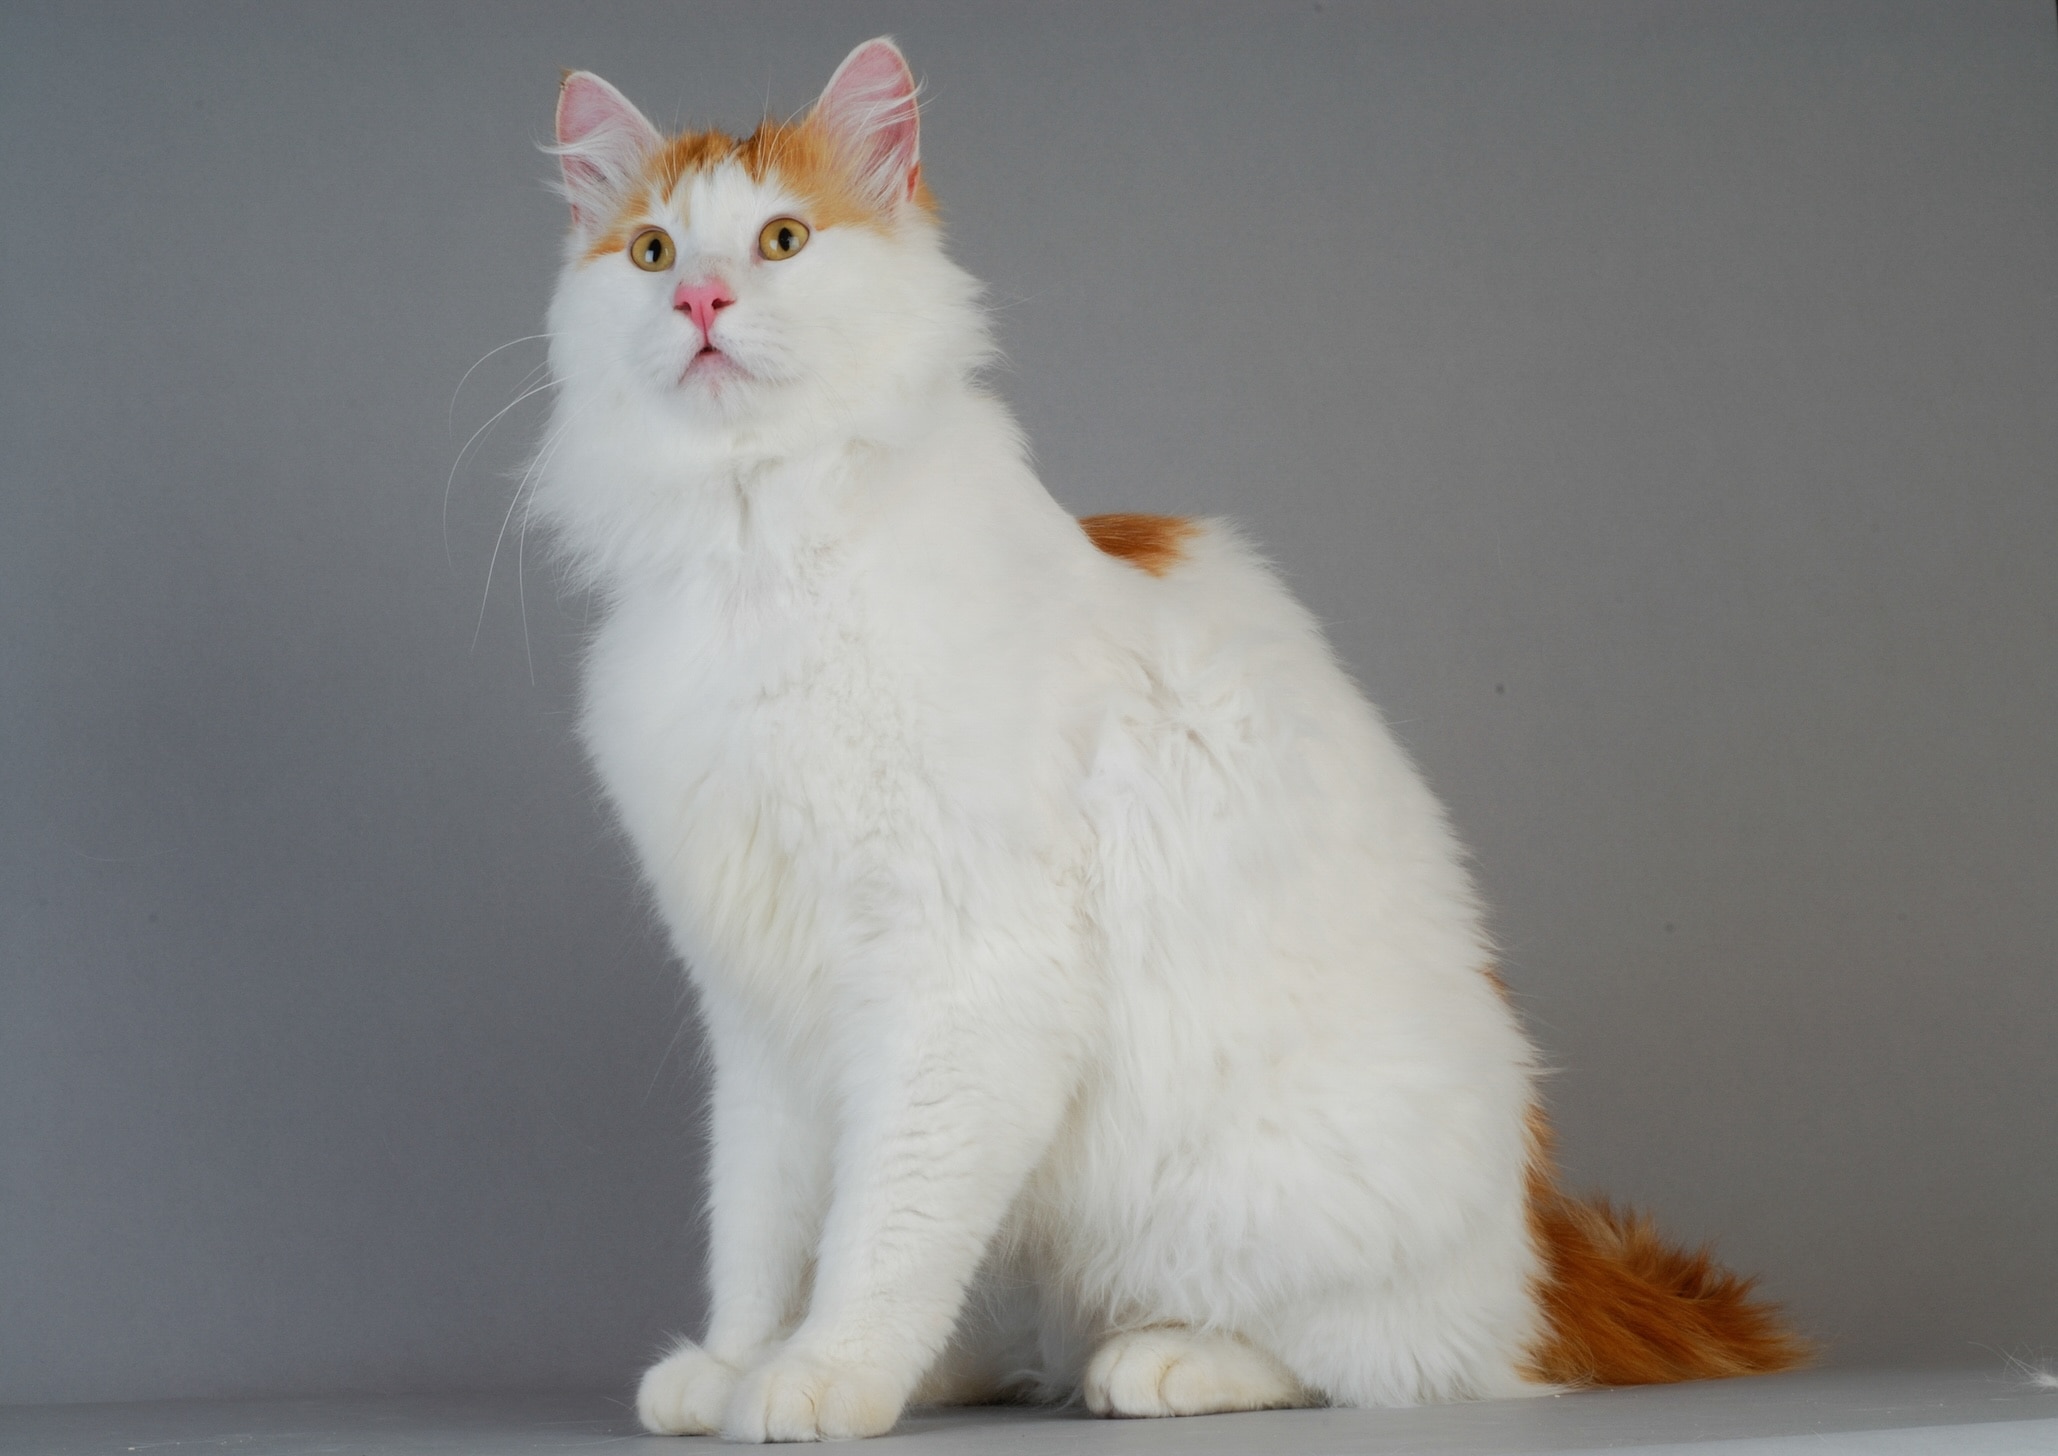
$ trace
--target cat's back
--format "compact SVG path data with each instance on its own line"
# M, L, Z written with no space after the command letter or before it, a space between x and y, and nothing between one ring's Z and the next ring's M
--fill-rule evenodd
M1478 975L1491 953L1461 848L1423 776L1336 659L1317 623L1236 529L1220 521L1119 520L1124 550L1109 550L1110 521L1090 518L1082 525L1116 573L1107 625L1118 662L1081 801L1098 849L1100 901L1095 907L1113 982L1255 1027L1284 1015L1293 1026L1350 1025L1379 1007L1382 1016L1406 1007L1479 1025L1492 1057L1510 1053L1506 1016ZM1166 546L1153 557L1134 550L1140 535Z
M1116 711L1125 730L1102 754L1104 771L1151 769L1186 785L1182 798L1218 794L1251 816L1293 826L1301 843L1333 837L1337 845L1458 869L1459 848L1421 774L1338 660L1318 622L1240 529L1225 520L1120 514L1084 518L1079 526L1107 562L1110 582L1103 620L1128 666ZM1461 872L1446 874L1448 890L1472 910Z

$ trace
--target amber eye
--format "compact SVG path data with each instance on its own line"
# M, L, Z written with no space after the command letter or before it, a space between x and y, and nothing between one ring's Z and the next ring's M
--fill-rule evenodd
M627 250L631 259L639 269L652 272L661 272L671 267L676 255L674 242L664 230L655 227L642 230L631 241Z
M809 241L810 231L805 224L794 218L780 218L767 223L761 232L759 242L761 256L770 261L780 261L796 255Z

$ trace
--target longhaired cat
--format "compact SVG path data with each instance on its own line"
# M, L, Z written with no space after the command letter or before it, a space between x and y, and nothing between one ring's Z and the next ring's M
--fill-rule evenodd
M1100 1414L1157 1416L1307 1405L1389 1405L1784 1369L1803 1349L1737 1277L1660 1242L1641 1220L1557 1192L1531 1048L1500 988L1465 860L1437 800L1336 662L1315 623L1232 527L1213 519L1067 515L1035 477L1014 420L980 382L993 348L975 283L947 258L919 159L916 87L900 51L884 38L856 48L802 121L667 137L596 75L564 78L555 129L572 226L549 322L557 399L531 507L605 611L587 661L582 734L697 993L713 1060L709 1324L643 1376L637 1409L651 1431L796 1441L884 1433L909 1403L1078 1398Z

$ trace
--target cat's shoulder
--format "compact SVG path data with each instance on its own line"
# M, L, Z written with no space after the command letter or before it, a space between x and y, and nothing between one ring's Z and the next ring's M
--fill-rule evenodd
M1195 610L1211 616L1227 611L1285 608L1298 615L1299 609L1265 556L1237 523L1221 517L1168 515L1138 512L1110 512L1083 516L1075 523L1102 560L1117 568L1116 576L1169 610Z

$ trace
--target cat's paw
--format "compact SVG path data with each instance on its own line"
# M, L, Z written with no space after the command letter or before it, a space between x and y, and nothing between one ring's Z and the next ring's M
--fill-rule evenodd
M643 1374L637 1393L637 1416L646 1430L659 1435L711 1435L719 1430L730 1397L742 1374L737 1368L714 1357L698 1345L685 1342Z
M1084 1377L1084 1396L1089 1409L1102 1416L1145 1417L1192 1415L1306 1405L1314 1401L1278 1359L1230 1334L1196 1332L1182 1327L1159 1327L1115 1335L1095 1352Z
M894 1426L905 1402L906 1390L902 1381L876 1368L829 1360L790 1350L776 1355L744 1377L732 1394L722 1425L722 1434L729 1440L750 1442L838 1440L882 1435Z

